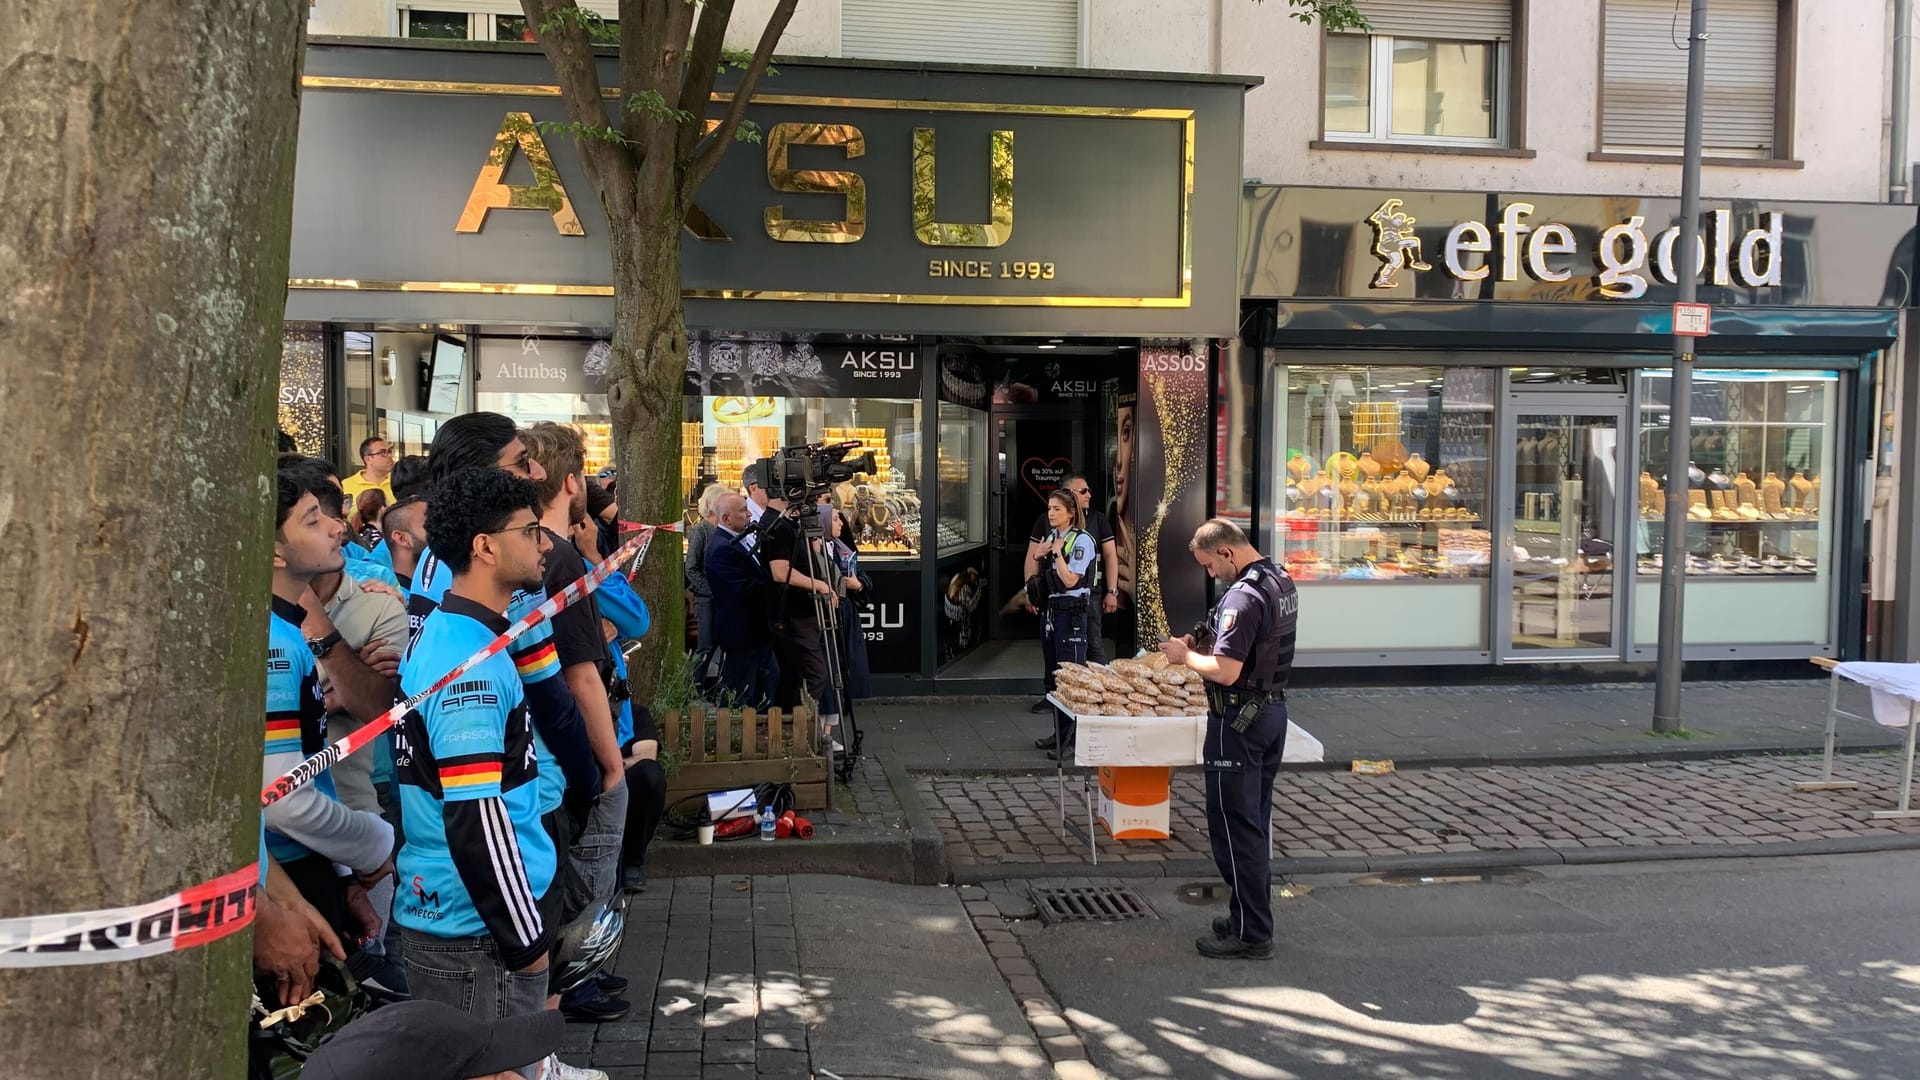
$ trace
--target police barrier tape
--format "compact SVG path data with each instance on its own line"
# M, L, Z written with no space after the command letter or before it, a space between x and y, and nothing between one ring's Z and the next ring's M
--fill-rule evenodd
M0 969L85 965L143 958L206 944L246 928L255 916L261 868L258 862L205 883L142 905L85 912L0 919ZM684 532L682 523L653 526L622 520L620 526L640 533L557 595L550 598L427 689L399 703L371 723L321 750L262 790L262 807L271 805L312 780L341 759L365 747L397 719L532 628L593 591L628 557L638 566L657 531Z
M254 918L260 869L257 862L214 880L139 906L67 914L0 919L0 968L30 968L95 964L143 958L206 944L245 928Z
M425 689L400 702L379 717L309 757L266 786L261 793L262 807L270 806L317 778L334 764L360 750L391 728L394 722L488 658L494 656L534 626L549 619L593 591L630 555L638 565L656 531L684 531L681 524L652 526L622 521L620 525L638 529L640 534L627 541L613 554L515 623L489 643Z

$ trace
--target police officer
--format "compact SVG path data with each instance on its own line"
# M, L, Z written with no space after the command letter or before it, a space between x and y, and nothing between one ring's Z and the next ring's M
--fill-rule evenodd
M1195 559L1214 580L1227 587L1204 628L1160 646L1171 661L1185 665L1205 679L1209 708L1204 750L1207 819L1215 863L1232 891L1228 917L1213 920L1213 934L1199 938L1195 946L1206 957L1262 959L1272 957L1273 918L1271 909L1270 834L1274 785L1282 758L1288 722L1284 690L1293 660L1298 604L1296 587L1290 577L1257 551L1237 524L1216 517L1200 526L1189 545Z

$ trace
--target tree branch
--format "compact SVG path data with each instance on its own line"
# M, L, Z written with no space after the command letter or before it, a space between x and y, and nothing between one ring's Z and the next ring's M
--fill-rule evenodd
M695 121L682 126L676 145L676 156L682 160L690 159L700 139L704 125L699 121L704 118L723 55L726 32L733 13L734 0L704 0L688 57L678 108L693 115Z
M682 182L682 197L689 202L714 170L736 136L748 105L796 8L798 0L778 0L753 55L742 74L725 118L686 167Z
M522 8L542 50L554 68L563 104L571 121L583 128L610 128L592 43L574 0L521 0ZM607 139L578 139L581 156L604 207L629 206L636 160L629 147Z

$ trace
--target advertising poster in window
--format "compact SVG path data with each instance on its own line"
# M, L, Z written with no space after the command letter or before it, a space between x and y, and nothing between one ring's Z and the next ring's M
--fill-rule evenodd
M1133 599L1138 611L1138 629L1142 643L1158 642L1175 632L1184 633L1207 613L1206 579L1188 553L1187 541L1208 516L1208 458L1211 449L1209 403L1209 345L1203 341L1145 345L1140 353L1140 392L1131 426L1123 411L1121 428L1134 434L1133 468L1125 483L1123 520L1129 521L1134 535L1124 539L1137 543Z
M914 398L921 392L920 349L911 336L867 335L836 339L767 334L743 338L701 337L690 339L684 391L690 396L862 398Z
M986 638L988 605L982 603L987 591L988 555L983 548L943 562L937 576L938 596L942 611L938 620L938 666L944 666L969 652Z

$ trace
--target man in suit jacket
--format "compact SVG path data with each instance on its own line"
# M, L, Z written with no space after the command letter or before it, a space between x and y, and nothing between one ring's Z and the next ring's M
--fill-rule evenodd
M758 708L768 706L779 676L773 656L771 626L767 614L766 592L771 585L762 566L742 541L751 526L746 497L729 491L716 504L717 527L705 555L705 574L713 593L714 645L724 657L715 696L721 703Z

